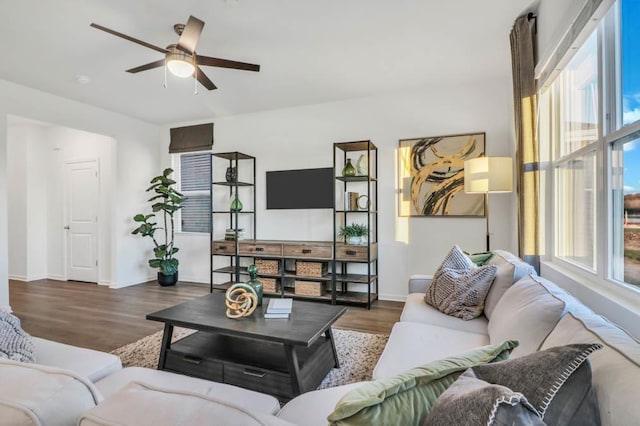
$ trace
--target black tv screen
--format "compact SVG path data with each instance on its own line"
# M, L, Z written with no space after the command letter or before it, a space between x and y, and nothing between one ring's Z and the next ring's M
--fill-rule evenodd
M266 172L267 209L313 209L332 208L334 203L333 186L333 168L310 169L275 171Z

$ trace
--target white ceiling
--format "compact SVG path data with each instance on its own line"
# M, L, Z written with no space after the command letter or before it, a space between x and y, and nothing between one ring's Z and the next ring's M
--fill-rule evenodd
M508 33L516 16L528 7L532 0L109 0L0 0L0 33L3 41L0 78L155 123L171 123L366 96L382 93L466 82L481 82L485 79L508 78L510 70ZM260 64L260 73L206 67L202 68L219 88L210 92L199 85L198 96L193 95L193 80L168 76L168 88L163 88L164 68L134 74L124 73L126 69L162 58L162 54L89 27L94 22L161 47L177 41L172 25L186 20L190 13L206 22L197 50L203 55ZM82 85L75 81L78 74L90 77L90 84Z

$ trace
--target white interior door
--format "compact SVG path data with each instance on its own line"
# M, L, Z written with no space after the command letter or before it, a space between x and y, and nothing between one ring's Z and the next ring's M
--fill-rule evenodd
M66 263L67 279L88 282L97 283L98 279L97 251L98 243L98 219L97 215L99 195L98 174L98 166L97 161L66 163Z

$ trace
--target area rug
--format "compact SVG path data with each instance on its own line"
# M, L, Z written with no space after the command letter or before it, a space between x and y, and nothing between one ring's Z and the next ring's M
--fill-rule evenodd
M335 341L341 368L331 370L317 389L327 388L361 381L370 380L375 365L381 354L388 339L388 335L364 333L350 330L333 329ZM111 352L120 357L124 366L133 366L153 368L157 368L157 364L159 355L162 337L162 330L130 344L121 347ZM180 339L194 332L193 330L175 327L172 341Z

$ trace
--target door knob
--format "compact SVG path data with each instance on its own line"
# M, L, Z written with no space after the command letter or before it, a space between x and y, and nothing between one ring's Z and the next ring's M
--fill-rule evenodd
M69 230L70 228L70 226L64 226L65 231L66 230Z

